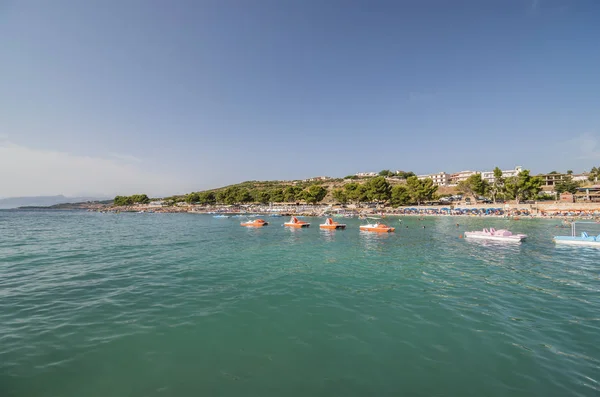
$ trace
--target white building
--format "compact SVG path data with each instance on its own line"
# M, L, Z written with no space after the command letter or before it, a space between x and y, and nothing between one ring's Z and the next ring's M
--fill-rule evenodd
M309 182L320 181L324 181L332 179L331 177L323 176L318 176L312 178L304 179L303 182Z
M359 177L369 177L376 176L379 174L376 172L361 172L354 174Z
M451 174L449 178L449 185L451 186L455 186L460 182L466 180L471 176L477 174L481 173L477 171L473 171L467 170L466 171L462 171L457 173Z
M448 186L450 182L450 175L444 172L440 172L435 174L421 175L417 176L419 180L430 179L432 179L434 185L439 186Z
M572 175L572 180L576 182L580 182L585 181L586 183L589 179L589 174L587 173L583 173L583 174Z
M514 169L510 170L502 170L502 177L504 178L508 178L516 176L521 172L522 172L522 166L516 166ZM494 172L492 171L483 171L485 172L481 172L481 178L491 184L495 182Z

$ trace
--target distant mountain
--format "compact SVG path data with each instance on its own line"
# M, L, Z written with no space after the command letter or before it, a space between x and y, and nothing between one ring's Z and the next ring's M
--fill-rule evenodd
M47 196L25 197L16 197L0 199L0 209L12 209L20 207L30 206L41 207L51 206L59 204L70 203L78 203L92 201L98 201L107 200L107 197L66 197L62 195L56 196Z

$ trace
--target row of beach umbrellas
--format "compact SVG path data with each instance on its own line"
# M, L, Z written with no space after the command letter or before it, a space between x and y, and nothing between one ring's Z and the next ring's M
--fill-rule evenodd
M435 209L411 208L400 209L402 210L396 211L401 214L451 214L458 215L456 214L467 215L471 214L480 215L503 215L505 211L501 208L453 208L441 207L443 208ZM521 210L519 214L525 214Z

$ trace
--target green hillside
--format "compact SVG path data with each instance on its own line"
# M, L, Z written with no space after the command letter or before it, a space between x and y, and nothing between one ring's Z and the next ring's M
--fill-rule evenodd
M295 203L299 202L311 204L322 203L337 203L342 204L356 202L373 202L390 203L394 205L402 205L410 203L417 203L433 199L437 191L437 187L432 184L431 180L420 181L411 172L409 178L405 179L394 176L379 176L359 178L353 176L342 178L321 180L317 179L289 181L248 181L215 189L190 193L186 195L164 198L169 203L186 202L192 204L223 204L228 205L252 203L266 204L271 203Z

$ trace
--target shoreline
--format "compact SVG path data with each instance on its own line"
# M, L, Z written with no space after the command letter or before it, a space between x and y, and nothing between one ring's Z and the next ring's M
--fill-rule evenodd
M338 213L330 211L291 211L273 212L257 210L253 211L233 211L229 209L189 209L182 207L167 207L158 209L136 208L116 208L87 210L88 212L109 213L138 213L142 214L165 213L181 213L218 216L223 215L233 217L253 216L268 217L286 217L295 216L345 218L359 218L369 216L386 218L391 217L395 218L408 217L414 218L437 217L460 218L494 218L512 220L539 219L578 220L589 220L600 222L600 210L592 212L564 211L549 214L545 211L532 212L520 210L512 210L490 213L486 213L482 211L466 213L458 210L454 212L435 212L431 210L409 211L400 212L396 210L388 211L348 211L344 213Z

